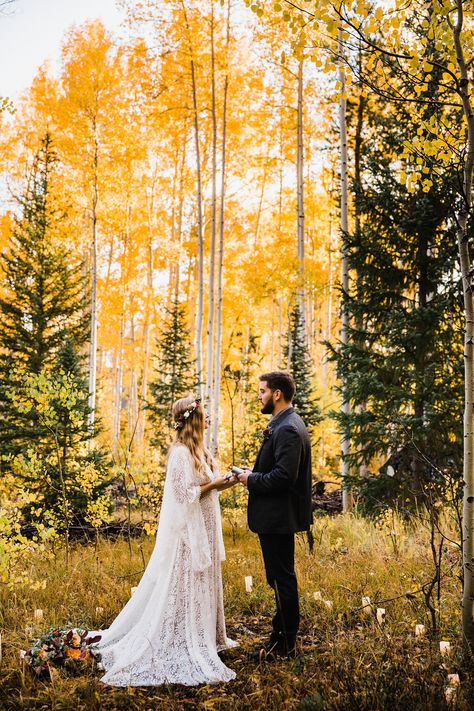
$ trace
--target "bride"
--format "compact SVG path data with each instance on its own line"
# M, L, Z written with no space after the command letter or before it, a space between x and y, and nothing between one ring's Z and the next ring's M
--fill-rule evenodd
M176 435L169 452L163 498L155 546L142 578L135 592L107 630L90 633L102 635L100 641L94 648L101 653L105 674L100 681L113 686L132 686L159 685L165 683L192 685L230 681L236 674L219 659L218 652L236 644L226 636L221 571L221 562L225 557L217 492L233 485L237 480L216 476L214 460L204 445L204 431L207 424L207 416L199 400L191 396L178 400L172 408Z

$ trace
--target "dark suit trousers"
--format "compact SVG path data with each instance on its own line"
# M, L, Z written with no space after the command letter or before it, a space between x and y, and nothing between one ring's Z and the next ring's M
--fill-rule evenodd
M260 541L268 584L274 589L277 611L272 623L273 629L270 642L276 642L290 650L294 645L300 619L297 581L294 566L295 539L294 534L258 534Z

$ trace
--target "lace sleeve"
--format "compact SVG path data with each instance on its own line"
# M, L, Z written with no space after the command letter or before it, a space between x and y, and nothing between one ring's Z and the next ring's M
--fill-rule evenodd
M178 504L182 505L191 504L198 500L200 496L200 486L192 483L192 467L189 456L182 447L176 447L170 458L170 474L173 494Z
M184 539L190 550L191 564L194 571L203 571L211 565L211 555L208 535L201 507L200 496L200 486L193 482L194 471L192 461L190 456L184 447L176 447L170 456L168 476L176 513L184 523Z

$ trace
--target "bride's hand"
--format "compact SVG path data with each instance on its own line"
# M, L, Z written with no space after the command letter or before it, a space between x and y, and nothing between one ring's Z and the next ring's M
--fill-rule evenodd
M233 474L230 478L226 476L217 477L214 481L214 488L220 491L228 488L238 483L238 479Z

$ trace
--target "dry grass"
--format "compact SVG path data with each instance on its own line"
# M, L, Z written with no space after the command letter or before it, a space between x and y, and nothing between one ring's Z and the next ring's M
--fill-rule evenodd
M46 590L1 591L0 625L3 629L3 658L0 670L0 708L6 710L31 709L111 710L116 709L253 709L317 711L324 709L385 709L396 710L448 708L444 698L447 673L460 673L461 686L454 705L449 708L473 709L474 673L471 660L464 654L460 642L460 587L455 549L447 547L446 566L454 565L452 574L443 579L440 638L451 640L453 655L441 659L437 639L413 637L415 622L429 626L429 617L421 596L405 597L405 593L416 590L433 574L425 530L405 531L400 522L391 522L392 534L356 517L341 517L332 520L320 519L314 524L315 549L309 554L304 536L298 540L297 559L303 621L299 656L294 660L258 665L249 661L247 655L268 633L273 606L272 594L265 584L257 538L242 524L238 527L235 545L227 535L227 560L224 566L226 612L230 636L239 640L241 646L230 653L227 662L237 673L237 680L227 684L194 688L168 687L141 689L115 689L102 686L98 674L88 671L77 677L59 676L47 684L36 680L22 665L18 651L26 646L25 627L33 625L33 610L40 606L46 615L40 629L58 625L105 627L110 623L140 577L143 556L147 560L154 540L134 541L131 559L126 541L100 541L98 546L75 546L70 571L66 572L60 550L55 566L40 560L31 560L32 578L47 581ZM386 622L381 628L373 617L364 617L360 610L361 595L368 595L388 612ZM334 604L331 609L314 600L313 592L318 590ZM244 575L254 576L253 593L245 593ZM98 618L95 613L97 605L105 609Z

